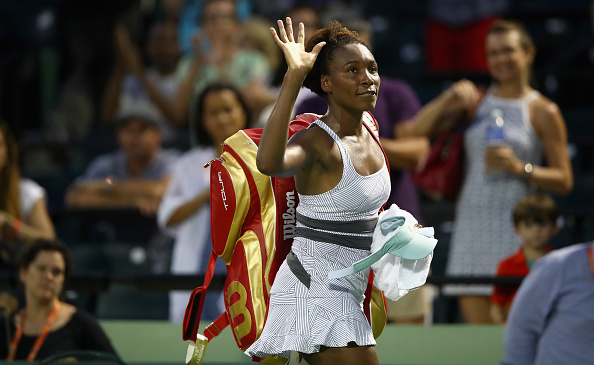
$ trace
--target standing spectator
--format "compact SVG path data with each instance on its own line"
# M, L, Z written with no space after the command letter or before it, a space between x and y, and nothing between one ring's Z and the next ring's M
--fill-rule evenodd
M475 85L469 81L463 80L457 82L420 110L412 123L404 125L400 133L414 135L429 135L451 127L464 118L473 120L465 132L466 174L461 192L457 202L455 221L446 272L450 276L494 276L498 262L513 253L521 243L514 232L509 213L518 201L536 188L560 194L567 194L573 188L573 175L567 151L567 133L565 123L557 105L532 88L529 83L535 48L529 35L519 23L507 21L497 21L491 28L486 40L486 54L490 73L495 81L479 104L479 93ZM465 321L469 323L491 323L489 298L492 288L486 285L449 285L444 288L444 294L458 296ZM493 125L493 110L499 110L504 120L503 128L505 143L497 147L489 146L486 136L487 127Z
M210 210L209 206L210 186L210 170L203 167L208 162L221 155L224 141L239 130L250 126L251 114L239 92L233 87L222 84L214 84L207 87L197 101L196 137L201 145L183 154L172 170L172 176L158 211L158 222L161 229L175 237L172 257L171 270L172 274L196 274L205 272L212 246L210 240ZM179 322L183 320L190 292L184 291L175 291L170 293L170 320ZM225 310L221 299L220 306L214 305L219 297L208 293L203 314L203 319L214 319Z
M588 242L567 247L551 252L537 262L521 285L511 308L504 336L504 348L505 356L502 365L521 365L525 364L544 365L569 364L574 365L591 365L594 358L594 302L594 242Z
M0 239L3 243L1 250L0 259L3 265L8 266L14 264L13 260L18 249L7 243L11 241L31 242L37 239L53 239L55 235L54 227L47 210L44 189L32 180L21 177L18 162L18 152L15 140L6 124L0 122Z
M137 207L145 214L154 216L168 181L171 167L178 157L178 151L161 149L161 133L155 115L144 109L124 111L118 118L117 124L117 137L120 150L97 157L89 166L83 176L67 189L66 205L71 208L122 208Z
M497 277L511 276L516 277L523 277L527 275L535 262L554 248L548 242L558 231L557 221L558 213L554 200L548 196L539 194L525 196L515 207L513 213L513 219L515 232L521 238L522 243L518 251L513 255L506 258L499 263L497 271ZM499 324L505 323L509 309L512 303L518 287L514 285L495 285L493 294L491 296L491 317L494 323Z
M484 56L485 50L485 38L491 26L507 8L507 0L430 0L428 4L428 20L426 26L426 47L428 66L430 70L437 72L478 72L485 73L489 70Z
M0 321L9 328L8 332L0 330L0 343L9 345L0 347L0 358L10 361L17 360L38 361L59 353L78 350L94 350L116 355L115 350L103 330L94 318L86 312L60 300L64 283L71 270L70 253L65 245L57 241L39 240L28 247L22 256L19 265L19 278L23 285L25 294L25 308L12 317L1 316ZM0 307L5 308L13 306L5 302L8 297L4 296L0 302Z
M391 165L391 193L386 206L396 203L401 208L409 212L421 222L419 196L411 178L411 171L429 150L429 143L427 137L399 138L396 133L396 126L412 120L420 108L420 103L412 88L404 81L382 76L381 87L373 114L379 123L379 132L382 145ZM408 294L404 297L395 302L387 300L388 318L389 322L408 323L424 323L425 319L432 311L427 287L424 286ZM296 106L296 114L311 112L319 114L325 114L328 108L327 99L316 95L304 100ZM342 23L345 27L356 32L367 46L372 50L372 29L369 23L363 20L353 20Z
M105 91L103 99L102 112L103 122L112 125L119 109L126 109L134 107L151 108L157 116L164 142L169 144L186 140L185 128L187 124L187 106L191 93L191 85L185 85L176 72L180 54L176 29L174 24L164 23L156 23L151 26L146 47L146 51L149 61L149 67L144 66L141 54L131 41L128 31L122 26L116 27L114 35L116 54L116 61Z

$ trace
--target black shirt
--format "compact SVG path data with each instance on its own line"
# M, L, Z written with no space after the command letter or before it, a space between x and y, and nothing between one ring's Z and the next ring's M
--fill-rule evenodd
M70 351L81 350L92 350L105 352L117 355L107 336L94 317L82 310L78 309L72 316L70 320L62 327L49 333L38 353L35 360L42 360L54 354ZM16 329L14 321L10 321L11 338L6 340L5 322L7 317L0 317L0 361L7 358L11 341ZM15 360L22 360L26 359L37 338L37 335L33 336L23 334L18 346Z

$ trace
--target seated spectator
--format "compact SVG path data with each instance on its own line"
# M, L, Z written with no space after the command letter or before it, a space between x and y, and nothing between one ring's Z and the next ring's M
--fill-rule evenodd
M504 351L505 355L502 365L532 364L536 365L555 364L588 365L593 364L594 354L594 291L594 244L590 242L574 245L553 251L537 261L519 289L511 308L504 336Z
M196 137L201 146L185 153L176 164L172 172L172 176L158 211L158 223L163 230L175 237L171 267L171 273L185 275L205 272L211 250L210 237L210 209L209 205L210 187L210 169L202 168L206 163L221 155L225 139L242 129L251 125L251 115L243 98L235 88L222 84L213 84L205 89L198 100L197 107L198 112L195 124ZM170 293L170 320L179 322L183 320L186 307L190 295L190 291L175 291ZM220 295L214 296L208 293L201 319L214 319L225 310L221 299L219 307L216 303ZM224 274L224 265L218 266Z
M179 153L174 150L161 150L161 133L154 115L148 109L125 110L120 114L116 123L117 127L117 138L120 150L97 157L89 166L83 176L68 188L66 199L66 203L69 208L85 209L90 208L138 208L143 214L151 216L155 214L167 184L171 167L178 157Z
M186 142L187 107L191 94L191 81L184 81L176 72L180 55L175 24L163 23L156 23L150 27L146 49L149 62L148 67L143 64L141 53L131 41L127 30L123 26L116 27L114 35L116 54L116 61L103 96L102 115L105 124L113 124L117 115L118 110L133 107L140 107L153 109L160 127L164 142L170 144L182 142Z
M21 178L18 162L18 152L16 143L7 125L0 122L0 184L1 188L0 193L0 243L0 267L14 269L16 253L20 248L9 242L31 242L37 239L53 239L55 235L54 227L47 210L44 189L30 179Z
M42 360L52 355L68 351L83 350L101 351L115 355L115 350L97 321L88 313L60 300L64 282L70 271L70 254L66 246L59 241L39 240L27 247L21 258L19 265L19 278L23 285L25 296L25 307L11 317L1 316L0 321L10 321L3 324L10 331L0 331L0 343L5 344L0 346L0 358L8 360ZM14 309L14 305L8 301L8 296L1 297L0 306L4 309Z
M183 54L190 54L193 50L192 37L201 27L203 4L209 0L175 0L171 1L162 1L163 9L168 20L177 24L180 37L180 46ZM237 11L237 17L242 23L248 20L252 14L253 0L235 0L235 4ZM265 5L270 6L270 1Z
M534 194L524 197L515 207L513 213L514 230L522 242L520 248L515 254L504 259L499 263L496 276L501 277L509 276L522 277L526 276L535 262L554 248L548 243L558 231L557 223L558 213L555 203L549 196L538 194ZM505 323L509 309L519 286L509 285L495 285L493 294L491 296L491 308L490 312L493 323L498 324Z
M270 67L266 58L262 53L254 50L247 50L242 48L240 42L243 38L238 18L235 0L206 0L203 5L201 17L202 21L202 32L195 38L194 55L185 56L182 60L180 66L180 73L185 77L195 80L194 87L194 93L199 94L209 85L215 82L224 82L229 83L241 90L254 113L274 101L276 94L271 94L266 87L265 80L269 75ZM192 76L197 69L197 77Z

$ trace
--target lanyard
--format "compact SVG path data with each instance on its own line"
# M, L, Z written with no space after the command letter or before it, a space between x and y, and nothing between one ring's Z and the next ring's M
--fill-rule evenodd
M60 307L60 302L56 299L54 306L49 314L45 324L42 328L26 360L30 362L34 360L37 354L47 337L51 329L51 326L58 314ZM25 321L26 316L26 312L22 312L20 320L20 323L18 323L15 335L12 342L11 342L9 354L6 360L9 361L14 360L19 343L21 339L23 332L23 328Z
M589 248L588 249L588 261L590 264L590 271L594 276L594 243L593 241Z

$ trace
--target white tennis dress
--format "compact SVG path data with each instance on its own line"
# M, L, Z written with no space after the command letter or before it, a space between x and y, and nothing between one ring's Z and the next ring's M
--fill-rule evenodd
M319 352L320 346L333 347L345 347L350 341L362 346L375 344L371 327L363 311L364 294L368 281L369 269L342 278L329 280L327 276L329 271L343 269L368 256L369 250L352 248L330 243L317 241L297 236L293 242L292 251L310 277L309 288L297 278L285 260L277 274L271 290L269 310L266 323L260 338L245 351L250 356L266 357L271 354L289 358L290 352L313 353ZM386 164L377 172L368 176L362 176L357 173L340 138L321 119L315 122L337 142L343 162L343 173L341 181L330 191L317 195L299 195L298 214L317 220L345 222L377 218L379 210L390 196L390 178ZM364 234L351 233L358 237ZM298 221L297 227L304 226Z

